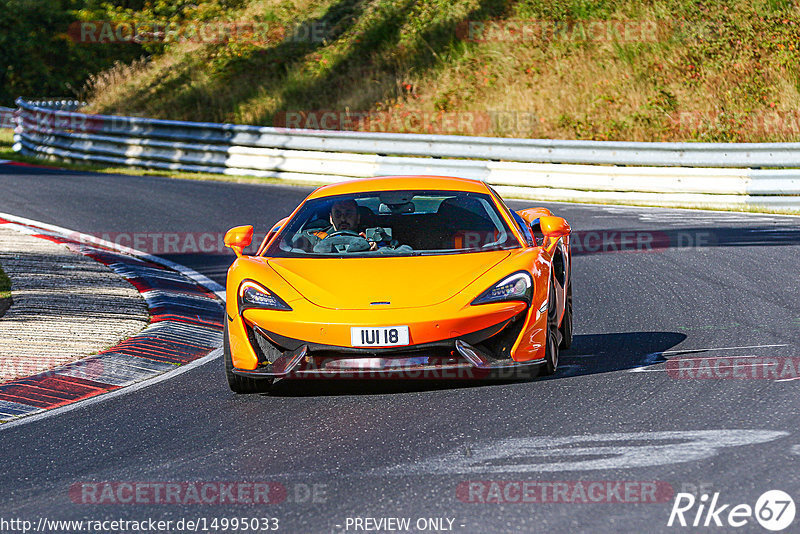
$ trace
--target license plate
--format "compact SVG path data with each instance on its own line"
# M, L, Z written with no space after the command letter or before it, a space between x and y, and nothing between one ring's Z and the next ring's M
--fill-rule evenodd
M387 327L371 327L367 328L361 327L351 327L351 345L354 347L377 347L400 346L409 345L409 335L408 326L391 326Z

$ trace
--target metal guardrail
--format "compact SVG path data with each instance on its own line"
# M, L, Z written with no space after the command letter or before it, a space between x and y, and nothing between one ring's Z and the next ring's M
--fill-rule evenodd
M83 102L67 98L49 98L45 99L27 99L26 102L37 107L63 111L74 112L87 105L86 102Z
M55 110L72 112L76 111L82 107L86 106L85 102L67 99L45 99L43 100L27 100L26 102L37 107ZM19 112L14 108L9 108L0 106L0 129L7 129L16 127L15 115Z
M173 140L187 140L255 147L411 156L505 160L525 162L629 165L641 166L738 167L800 167L800 143L648 143L501 138L441 135L306 130L209 123L175 121L130 117L94 115L86 119L95 133ZM20 99L16 103L28 113L42 107ZM70 118L68 114L56 115L79 123L86 116Z
M17 110L15 109L3 107L0 106L0 129L7 129L14 128L16 124L14 117Z
M540 198L594 201L629 201L659 205L693 205L715 207L756 205L800 210L800 169L755 169L746 167L800 167L800 143L755 144L647 143L541 140L359 132L319 131L83 114L50 109L20 99L15 148L24 153L109 164L239 175L250 175L309 182L332 182L352 178L395 174L443 174L482 179L511 194Z

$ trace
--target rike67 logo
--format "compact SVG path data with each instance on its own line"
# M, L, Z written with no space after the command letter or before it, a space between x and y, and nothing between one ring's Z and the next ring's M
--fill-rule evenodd
M719 501L720 494L716 491L710 499L708 494L704 494L697 499L692 493L677 493L667 525L668 526L699 527L722 526L738 528L749 524L753 518L764 528L771 531L782 531L790 526L794 521L796 510L795 504L791 496L780 490L770 490L760 496L753 507L748 504L740 504L736 505L724 504Z

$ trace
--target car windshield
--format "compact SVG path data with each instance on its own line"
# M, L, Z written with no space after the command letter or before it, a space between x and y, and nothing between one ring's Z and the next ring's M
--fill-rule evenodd
M265 256L282 257L402 256L447 254L517 248L521 245L504 220L489 194L447 191L383 191L326 197L307 201L281 231L265 252Z

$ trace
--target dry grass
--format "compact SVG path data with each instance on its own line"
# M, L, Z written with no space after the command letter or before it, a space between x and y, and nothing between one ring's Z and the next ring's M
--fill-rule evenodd
M389 111L397 116L417 112L487 112L493 121L479 129L452 127L443 133L529 137L659 141L800 141L800 6L781 0L716 2L701 4L680 0L582 2L577 0L503 2L470 0L449 1L327 0L256 0L231 18L241 20L269 20L288 28L300 23L325 25L325 40L321 42L277 42L266 45L239 43L172 45L150 62L117 67L92 79L89 88L93 110L177 119L219 121L271 125L285 110ZM531 20L550 22L618 20L654 24L654 38L641 40L581 39L573 35L517 42L464 40L458 25L470 20L497 22ZM425 132L427 124L397 130Z
M93 104L100 107L108 105L116 99L121 98L120 89L130 87L131 83L148 70L148 59L144 57L129 64L118 62L110 69L89 77L83 89L85 98L92 100Z

